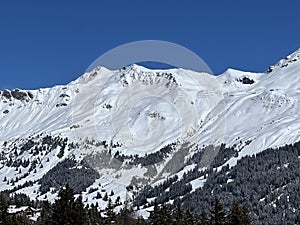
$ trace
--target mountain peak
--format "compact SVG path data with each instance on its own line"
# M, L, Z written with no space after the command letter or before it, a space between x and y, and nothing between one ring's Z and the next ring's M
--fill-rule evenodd
M53 202L56 197L59 186L69 181L78 187L77 192L82 195L88 205L99 203L99 208L104 209L108 202L100 196L115 192L110 197L114 203L118 199L124 202L127 198L136 199L135 193L143 193L142 188L148 185L156 185L158 181L162 183L169 177L177 177L178 181L174 190L185 185L195 190L203 186L207 175L197 172L209 166L209 160L216 160L213 169L228 165L232 168L246 155L256 155L263 150L295 143L300 140L300 130L299 105L300 63L295 63L300 57L300 49L278 63L277 73L269 76L264 73L254 73L230 69L218 77L185 69L162 69L152 70L139 65L133 64L118 70L110 70L104 67L97 67L67 85L29 91L19 89L0 91L0 170L0 191L9 190L13 193L26 193L33 199L43 200L48 199ZM220 153L214 150L222 142L228 149L221 148ZM183 175L188 173L192 176L186 180ZM145 199L152 202L154 196ZM293 64L281 70L286 65Z
M282 68L286 67L295 62L299 60L300 58L300 47L299 49L287 56L283 59L282 58L279 62L272 66L270 66L267 72L269 73L275 70L275 69Z
M161 81L172 82L169 84L173 83L177 83L176 82L175 76L176 72L174 69L169 69L165 70L161 69L149 69L145 67L135 64L131 64L131 65L124 67L115 74L118 80L125 86L127 86L138 81L143 84L147 85L148 84L152 84L157 83Z
M130 70L139 71L143 71L145 72L154 71L143 66L136 64L132 64L130 65L125 67L124 66L122 70L126 70L126 71Z

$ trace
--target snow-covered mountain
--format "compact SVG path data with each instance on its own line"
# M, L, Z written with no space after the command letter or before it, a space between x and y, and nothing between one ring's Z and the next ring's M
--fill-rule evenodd
M228 157L223 165L234 166L242 156L255 154L265 149L283 146L300 141L300 49L262 73L252 73L230 69L218 76L181 69L159 70L152 70L136 65L132 65L116 71L111 71L103 67L99 67L83 75L69 84L50 88L35 90L5 90L0 92L0 187L0 191L7 190L26 193L33 199L54 199L59 186L68 182L77 187L77 193L81 193L86 203L98 202L102 207L106 205L105 195L111 195L113 201L134 197L145 185L154 185L165 181L167 177L182 177L185 172L195 167L186 163L196 153L206 146L219 146L223 143L237 150L238 155ZM206 168L218 152L208 150L206 160L202 166ZM191 182L194 190L201 187L206 179L196 179Z

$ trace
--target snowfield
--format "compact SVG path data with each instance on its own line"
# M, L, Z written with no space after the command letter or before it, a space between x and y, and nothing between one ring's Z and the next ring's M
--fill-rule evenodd
M228 146L234 146L239 152L237 157L229 158L224 165L234 166L241 157L257 153L268 148L273 148L300 141L300 49L270 68L268 72L260 73L251 73L230 69L218 76L181 69L159 70L151 70L134 64L114 72L100 66L66 85L36 90L6 90L0 92L0 183L0 191L14 188L31 180L33 185L17 188L16 192L26 193L33 199L54 199L57 194L56 190L41 194L39 180L60 162L70 158L80 161L86 158L94 158L90 162L91 167L101 175L82 193L84 202L91 203L99 202L100 207L106 207L106 202L96 198L97 192L101 192L102 197L107 193L114 192L113 201L119 196L123 202L147 184L153 185L163 181L169 176L178 175L180 179L189 166L185 166L185 162L197 151L194 147L186 148L185 145L201 147L211 145L217 146L224 142ZM73 147L67 146L62 156L58 156L63 147L57 146L49 151L33 152L34 146L22 152L22 146L31 139L37 142L46 136L68 138L68 143L75 143ZM171 144L175 144L173 150L167 153L165 158L154 166L130 165L129 156L143 157L156 152ZM36 161L37 165L34 170L24 166L15 167L6 163L10 160L15 161ZM118 154L128 156L123 162L110 157L106 161L97 159L108 150L111 156ZM194 189L202 187L206 179L202 177L190 182ZM90 187L99 191L89 192ZM133 185L133 189L127 190L129 185Z

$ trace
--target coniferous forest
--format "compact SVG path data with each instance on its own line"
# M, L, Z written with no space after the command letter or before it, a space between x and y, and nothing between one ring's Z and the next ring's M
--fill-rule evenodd
M23 194L12 198L8 197L5 193L1 193L0 204L0 224L11 225L98 225L105 225L109 224L124 225L245 225L252 224L247 205L240 206L237 202L233 203L230 211L226 212L223 207L223 203L217 198L211 203L211 207L208 212L202 212L197 214L188 209L183 209L180 204L173 208L169 205L163 204L159 205L156 201L148 219L144 219L137 216L136 212L126 204L117 214L114 210L115 206L109 198L106 209L99 211L98 206L93 204L85 206L82 201L81 196L75 198L73 190L68 184L60 190L57 200L52 204L47 201L37 203L30 201L29 197ZM20 205L33 206L40 203L42 209L36 222L29 219L28 216L20 214L8 214L8 206L13 203Z
M212 225L219 224L300 224L299 209L299 178L300 142L291 145L287 145L276 149L268 149L254 156L247 156L238 161L237 165L231 168L225 166L219 171L215 170L223 159L230 149L223 148L212 165L216 165L206 171L191 170L180 180L176 176L168 179L160 185L152 187L147 187L137 195L132 203L125 203L125 207L119 211L114 209L119 207L107 195L107 204L106 209L102 210L96 205L84 205L81 196L75 198L76 190L68 185L60 189L58 197L53 204L47 201L37 202L31 201L29 197L24 194L13 194L8 191L0 194L0 224L11 225L25 224L46 225L54 225L81 224L85 225L124 224L195 224L199 225L204 224ZM35 222L29 219L28 215L11 213L8 209L12 205L19 207L26 206L41 210ZM206 182L202 188L192 190L189 184L190 180L203 176L207 176ZM136 211L143 208L147 209L150 215L147 219L142 219ZM191 159L191 163L199 161L200 153ZM157 199L150 202L146 199ZM165 204L165 202L172 202L172 204Z

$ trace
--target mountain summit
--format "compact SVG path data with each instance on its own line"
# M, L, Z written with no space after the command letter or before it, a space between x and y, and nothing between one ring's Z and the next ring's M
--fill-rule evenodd
M106 205L105 195L110 194L114 202L119 198L123 201L129 196L132 200L147 186L155 186L175 177L179 180L189 171L198 168L202 170L207 169L214 160L219 157L220 149L231 149L218 165L218 170L227 166L234 168L243 157L250 156L271 148L276 148L300 141L299 99L300 95L300 52L299 50L269 68L268 73L252 73L230 69L218 76L181 69L159 70L152 70L136 65L131 65L115 71L111 71L103 67L99 67L83 75L69 84L36 90L5 90L0 92L0 171L1 191L8 190L12 193L26 193L33 199L55 199L60 187L66 183L74 187L77 194L81 194L87 203L98 203L103 209ZM203 177L195 177L189 181L194 191L203 187L206 181ZM199 152L203 152L204 156L199 164L190 162Z

